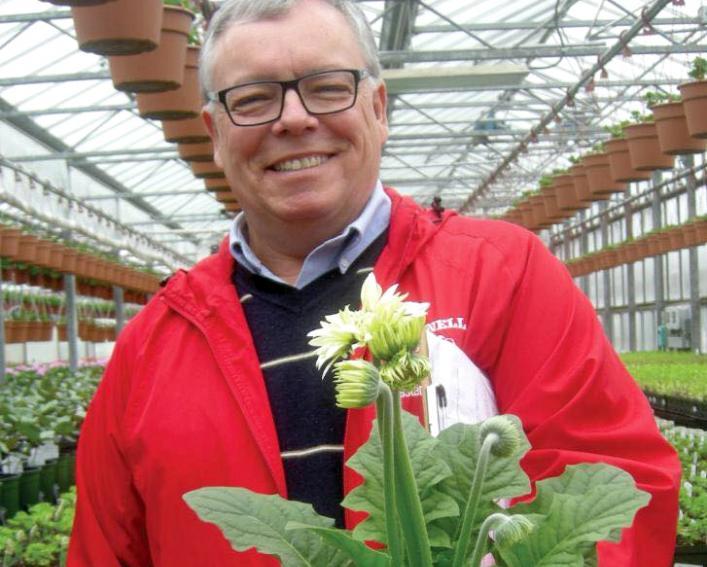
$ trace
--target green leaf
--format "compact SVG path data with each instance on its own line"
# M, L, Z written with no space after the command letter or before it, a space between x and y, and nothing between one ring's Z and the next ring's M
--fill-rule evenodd
M240 487L206 487L183 494L184 499L203 521L216 524L235 550L240 551L255 548L261 553L277 556L285 567L349 566L351 562L342 552L325 542L318 535L305 531L289 531L285 528L290 521L318 527L331 527L335 521L315 513L311 505L284 499L278 495L262 495Z
M373 550L363 543L353 538L350 533L344 530L320 527L308 525L297 522L289 522L286 526L286 530L292 530L305 529L317 534L350 557L356 567L390 567L390 557L383 553Z
M430 436L415 417L404 411L402 417L405 436L418 489L420 495L426 524L442 518L457 517L460 509L453 499L438 490L437 485L451 474L451 470L443 460L438 458L435 451L438 441ZM341 504L353 510L368 512L369 516L354 528L353 537L361 541L373 541L387 543L383 505L383 458L377 422L375 422L369 439L346 464L364 477L364 482L349 493ZM431 547L446 547L450 545L448 536L441 530L432 530L429 534Z
M436 457L451 468L452 474L444 479L438 486L439 490L453 499L457 504L459 509L463 509L467 501L481 445L480 424L456 424L440 432L435 450ZM519 464L520 459L531 447L523 434L517 451L511 456L502 458L492 455L484 480L479 507L473 527L473 540L485 517L499 508L494 502L501 498L511 498L530 493L529 479ZM456 542L459 521L458 517L441 520L432 524L447 533L450 540ZM507 416L515 422L519 432L522 431L519 418L512 416Z
M651 495L636 488L633 478L625 471L606 464L569 465L561 476L539 481L537 485L537 496L531 503L521 504L513 508L513 513L530 514L537 528L522 541L506 548L497 547L496 551L508 567L522 567L533 565L539 567L579 567L596 564L595 553L595 543L602 540L619 541L621 528L630 526L637 510L646 505ZM532 514L545 516L540 523Z

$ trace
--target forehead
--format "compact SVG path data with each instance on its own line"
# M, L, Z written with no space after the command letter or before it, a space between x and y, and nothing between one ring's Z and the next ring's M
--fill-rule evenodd
M232 24L219 39L214 51L213 75L216 86L220 88L243 81L273 78L280 79L290 79L314 71L338 68L359 68L364 66L364 58L355 35L344 15L328 4L314 0L298 3L284 15L259 21Z

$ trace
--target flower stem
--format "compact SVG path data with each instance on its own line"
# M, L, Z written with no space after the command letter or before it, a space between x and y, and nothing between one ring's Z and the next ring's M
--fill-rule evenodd
M400 530L397 517L396 503L395 471L392 415L393 399L391 389L381 380L379 393L376 403L379 430L383 453L384 475L384 510L388 548L388 552L391 558L391 565L402 565L402 546Z
M488 467L490 453L493 446L500 438L497 433L489 433L483 440L476 465L469 495L463 514L463 520L459 531L459 535L455 549L452 567L461 567L466 564L464 560L469 546L473 526L481 493L483 487L485 474ZM471 565L476 566L473 562Z
M395 478L397 482L396 501L406 551L407 563L411 567L432 567L432 559L430 545L422 508L403 430L402 423L400 396L399 391L392 390L394 456L395 462Z
M491 514L485 519L480 528L476 541L472 555L471 560L468 564L472 567L479 567L481 560L485 553L487 540L489 532L495 525L497 523L506 517L501 514Z

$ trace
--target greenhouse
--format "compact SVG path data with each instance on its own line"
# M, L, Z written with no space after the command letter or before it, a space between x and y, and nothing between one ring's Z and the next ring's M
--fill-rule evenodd
M683 0L293 0L0 0L0 565L7 566L328 565L390 566L707 565L707 6ZM498 426L519 431L507 455L484 446ZM586 515L591 499L612 501L597 520ZM256 509L280 527L270 542ZM213 486L246 488L260 494L210 493ZM556 495L561 484L586 487ZM563 505L572 522L552 516ZM280 493L282 503L254 499ZM458 466L455 450L473 460ZM312 504L306 514L289 505Z

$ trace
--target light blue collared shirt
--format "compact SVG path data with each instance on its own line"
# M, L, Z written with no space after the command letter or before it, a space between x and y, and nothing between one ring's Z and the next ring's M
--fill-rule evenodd
M344 274L351 265L372 242L385 231L389 224L391 212L391 201L384 191L379 180L360 215L339 234L322 243L309 253L305 259L297 279L293 287L301 289L324 274L336 267ZM240 212L233 221L229 232L230 252L238 263L253 273L282 284L290 285L270 271L258 258L249 246L246 235L246 220L244 212Z

